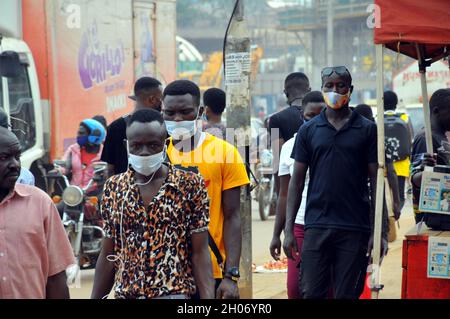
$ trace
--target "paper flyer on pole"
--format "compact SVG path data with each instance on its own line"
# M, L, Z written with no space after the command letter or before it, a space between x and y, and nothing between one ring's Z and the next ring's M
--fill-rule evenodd
M242 85L246 78L241 76L242 72L251 72L251 56L249 52L243 52L241 53L233 53L227 54L225 58L226 62L226 67L225 82L227 86L238 86Z
M446 173L439 173L431 171L425 170L423 173L421 190L419 210L423 212L436 213L450 215L450 174Z
M450 237L429 237L428 242L428 269L427 278L433 278L450 279Z

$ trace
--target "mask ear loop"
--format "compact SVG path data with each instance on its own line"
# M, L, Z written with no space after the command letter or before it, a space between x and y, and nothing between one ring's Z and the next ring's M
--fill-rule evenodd
M139 183L135 181L133 186L130 187L144 186L148 185L153 179L155 175L161 167L164 162L165 158L166 158L167 150L167 145L164 145L164 149L163 150L160 154L161 154L161 161L160 165L152 174L150 178L147 182L143 183Z

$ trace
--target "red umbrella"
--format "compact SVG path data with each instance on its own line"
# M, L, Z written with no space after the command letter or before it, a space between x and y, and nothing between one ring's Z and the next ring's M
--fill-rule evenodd
M375 0L375 4L378 6L379 20L379 28L375 28L374 37L375 44L380 44L390 49L418 60L419 65L419 69L422 75L422 85L425 119L425 124L427 139L427 151L432 154L432 140L429 119L428 96L426 85L426 68L434 62L444 58L450 55L450 0L430 0L426 1L418 0Z
M380 19L380 28L375 28L374 40L375 44L384 44L387 48L406 55L418 60L421 58L428 60L433 59L438 60L449 55L450 51L450 1L446 0L430 0L426 1L420 0L375 0L375 4L379 7ZM418 45L422 53L419 58L416 45Z

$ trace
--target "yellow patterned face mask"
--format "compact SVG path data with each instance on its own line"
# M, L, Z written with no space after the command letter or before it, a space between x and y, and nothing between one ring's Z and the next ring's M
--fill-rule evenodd
M333 92L322 92L325 101L328 106L333 109L337 110L342 108L343 106L347 105L350 100L350 91L345 95L340 94L332 91Z

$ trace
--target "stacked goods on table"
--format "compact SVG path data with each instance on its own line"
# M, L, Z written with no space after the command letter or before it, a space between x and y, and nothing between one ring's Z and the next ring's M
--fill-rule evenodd
M272 273L287 272L287 268L288 260L286 257L279 261L270 261L263 264L265 265L260 266L256 266L254 263L252 267L253 272L258 273Z

